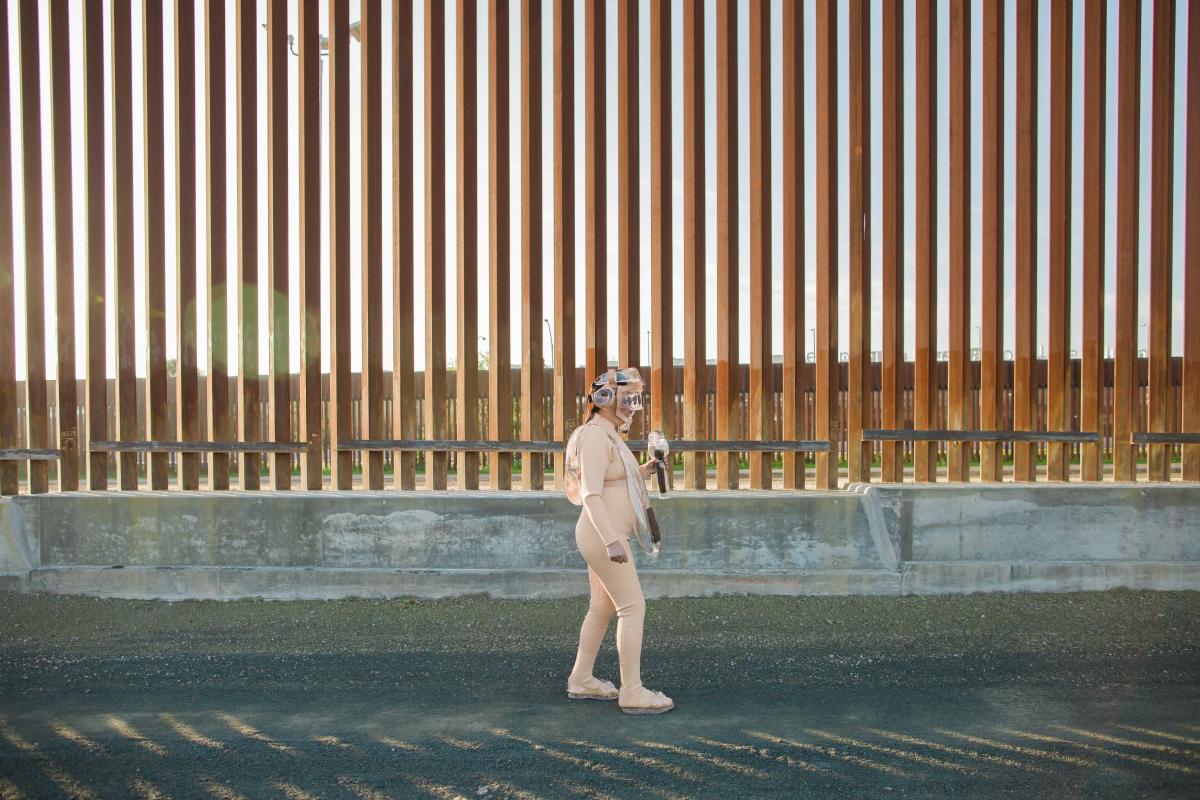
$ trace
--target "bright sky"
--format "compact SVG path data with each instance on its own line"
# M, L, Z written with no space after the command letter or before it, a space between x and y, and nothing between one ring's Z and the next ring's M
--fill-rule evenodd
M12 108L17 377L25 377L24 157L19 132L21 130L18 4L7 3L9 78L14 107ZM1190 3L1179 2L1176 21L1174 236L1172 352L1180 354L1182 346L1187 17ZM134 148L135 254L138 374L145 373L143 57L141 3L133 3L133 119L118 135L132 135ZM1073 14L1072 317L1070 347L1080 351L1082 318L1082 156L1083 13ZM773 352L782 352L780 0L771 2L772 270L774 288ZM1106 220L1107 220L1105 346L1107 353L1115 341L1116 110L1117 3L1108 4ZM455 264L458 257L454 217L457 199L453 156L455 145L455 3L446 3L447 353L456 353L456 296ZM82 2L71 2L72 104L77 331L83 331L85 245L83 238ZM881 279L880 210L880 0L871 0L871 255L873 267L873 350L881 347ZM1013 199L1014 84L1015 85L1015 3L1009 2L1005 22L1005 349L1013 350L1014 212ZM488 183L487 2L478 2L479 331L486 336L488 330L488 240L486 233ZM1142 55L1141 265L1138 303L1138 348L1146 347L1149 316L1150 75L1152 53L1152 4L1144 4ZM1040 3L1038 116L1038 230L1039 300L1048 297L1049 3ZM815 319L814 2L805 0L805 64L806 244L807 251L806 327ZM552 197L552 2L543 0L543 197L545 202L543 316L550 317L553 311L553 214ZM972 321L980 320L981 255L979 248L981 215L979 164L981 18L983 0L972 0L971 186ZM676 283L682 285L682 1L671 0L673 256ZM424 55L421 33L416 37L414 162L416 180L415 215L416 368L423 369ZM606 103L609 296L616 300L617 219L616 4L607 3L607 101ZM391 297L390 102L391 3L383 2L384 297ZM715 317L715 146L713 92L706 92L706 261L709 323ZM649 265L649 80L647 62L641 62L639 121L642 263ZM576 196L578 209L584 208L583 0L575 0ZM296 223L299 218L294 176L297 174L297 61L289 56L290 259L292 287L298 285ZM520 363L520 170L511 170L512 235L512 363ZM233 55L227 65L228 183L230 194L226 205L230 233L227 257L231 276L236 268L236 167L232 144L236 141ZM848 161L844 133L838 135L839 151L841 300L839 342L848 344L847 201ZM520 158L520 3L511 3L510 153L502 155L515 163ZM739 245L742 319L748 316L748 146L744 136L739 141ZM948 151L947 107L948 0L938 0L938 152ZM912 358L914 271L911 170L905 170L905 351ZM943 298L948 286L948 164L938 164L938 283ZM912 163L913 24L912 4L904 8L905 163ZM259 27L259 220L266 222L265 32ZM165 21L165 142L174 142L174 16L169 7ZM748 25L745 0L738 3L739 130L746 131L749 118L744 88L748 78ZM175 320L175 241L178 222L172 204L166 209L167 319ZM847 20L844 4L838 4L839 91L838 130L846 131ZM43 163L45 264L54 264L52 176L48 156ZM54 269L46 269L47 376L55 377ZM714 0L705 0L705 85L714 85ZM206 190L201 162L197 182L198 263L202 277L207 255L203 228ZM359 137L351 135L351 217L357 221L361 194ZM359 129L359 45L351 43L351 131ZM49 95L48 0L40 0L43 99ZM583 281L578 279L576 363L583 363ZM204 120L203 44L197 46L197 120ZM105 2L105 109L111 109L108 2ZM642 343L649 332L649 269L642 276ZM674 356L682 357L683 308L677 303L674 313ZM328 163L328 72L323 97L322 163ZM322 206L322 275L328 275L328 205ZM391 322L389 303L384 302L384 364L391 364ZM947 304L939 303L938 349L948 349ZM260 286L266 287L267 239L265 225L259 232ZM639 36L643 54L648 47L649 13L646 2L640 4ZM576 266L582 271L584 260L583 213L577 213ZM50 103L42 102L43 154L50 154ZM227 53L234 53L233 0L226 0ZM107 197L110 198L112 117L106 120ZM1047 309L1042 305L1038 314L1038 352L1046 347ZM353 298L359 291L359 249L352 250L351 289ZM205 285L199 286L197 315L202 330L207 326ZM609 355L618 347L615 308L609 310ZM230 364L236 370L236 314L230 314ZM299 367L296 340L297 298L292 299L293 369ZM267 325L261 324L260 370L267 371ZM115 374L114 321L110 317L109 374ZM78 336L77 375L84 376L85 338ZM110 206L108 255L110 296L112 293L112 220ZM414 30L423 32L424 3L416 2ZM715 357L715 324L708 324L708 357ZM174 197L174 169L166 169L166 197ZM322 327L328 331L328 300L324 290L322 299ZM198 160L205 152L205 129L197 131ZM196 2L196 31L203 32L202 2ZM290 4L289 33L296 33L296 4ZM748 360L748 334L741 336L741 359ZM168 354L175 351L175 331L168 327ZM352 337L360 339L358 314L352 315ZM351 0L351 22L360 18L358 0ZM201 365L206 363L206 337L199 339ZM264 1L258 0L258 22L267 20ZM260 299L260 319L267 318L265 293ZM326 32L327 4L322 4L322 32ZM352 352L353 369L359 369L359 349ZM971 346L979 346L977 330L971 332ZM809 333L805 335L806 350L814 347ZM327 187L326 172L322 174L323 194ZM550 359L549 333L544 345Z

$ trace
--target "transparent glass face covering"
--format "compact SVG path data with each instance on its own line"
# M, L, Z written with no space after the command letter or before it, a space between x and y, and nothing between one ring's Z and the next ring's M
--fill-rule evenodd
M592 382L589 400L598 407L611 409L621 422L620 430L623 433L628 431L634 415L644 407L643 394L644 383L637 368L611 369L599 376Z

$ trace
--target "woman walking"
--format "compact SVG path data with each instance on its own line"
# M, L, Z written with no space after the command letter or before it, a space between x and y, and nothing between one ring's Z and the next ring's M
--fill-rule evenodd
M566 446L566 493L572 502L583 507L575 531L576 545L589 566L590 606L582 624L576 662L567 682L568 696L574 699L616 699L623 712L643 714L664 712L675 707L670 697L641 685L640 662L645 602L633 559L631 536L636 535L644 551L657 553L657 546L652 543L647 513L649 502L643 481L654 472L655 459L639 466L625 441L617 434L627 432L634 415L641 410L644 384L636 368L610 369L592 383L589 408L582 425L573 432ZM620 665L621 690L591 674L598 650L614 611L618 617L616 639Z

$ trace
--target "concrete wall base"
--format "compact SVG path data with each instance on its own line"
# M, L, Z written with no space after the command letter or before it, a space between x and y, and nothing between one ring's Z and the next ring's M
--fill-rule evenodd
M290 568L262 567L57 567L34 570L28 582L28 591L133 599L312 599L416 597L433 598L483 594L498 598L561 598L587 594L587 570L382 569ZM788 595L896 595L901 590L898 573L885 570L851 570L747 575L695 573L641 569L639 573L646 597L709 596L725 594Z
M17 593L29 591L29 581L30 577L29 573L22 573L20 574L0 574L0 592L17 592Z
M1104 591L1116 589L1171 591L1200 589L1200 563L1172 562L1131 562L1127 561L1093 562L981 562L948 561L944 562L906 562L901 569L901 593L906 595L963 594L982 592L1065 592Z
M345 597L447 597L481 593L500 598L549 598L587 594L586 571L573 537L580 512L558 492L96 492L0 498L0 591L32 591L146 599L329 599ZM665 537L659 557L635 556L647 597L741 594L884 595L1027 591L1200 590L1200 484L1015 484L855 485L843 492L678 492L654 503Z

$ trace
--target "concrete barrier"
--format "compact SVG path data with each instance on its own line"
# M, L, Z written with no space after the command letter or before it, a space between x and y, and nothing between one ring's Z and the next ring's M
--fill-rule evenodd
M876 497L883 524L900 556L903 594L990 591L1073 591L1119 589L1200 589L1200 486L1180 483L1048 484L976 484L860 486L855 488Z
M418 492L126 492L53 494L0 499L0 589L140 598L310 598L414 596L433 597L485 593L500 597L558 597L586 593L586 570L573 540L579 511L558 492ZM968 484L962 485L855 485L840 492L681 492L654 502L665 536L658 558L635 553L644 589L650 597L720 594L922 594L980 591L1065 591L1114 588L1199 589L1200 578L1200 486L1180 484L1103 485Z

